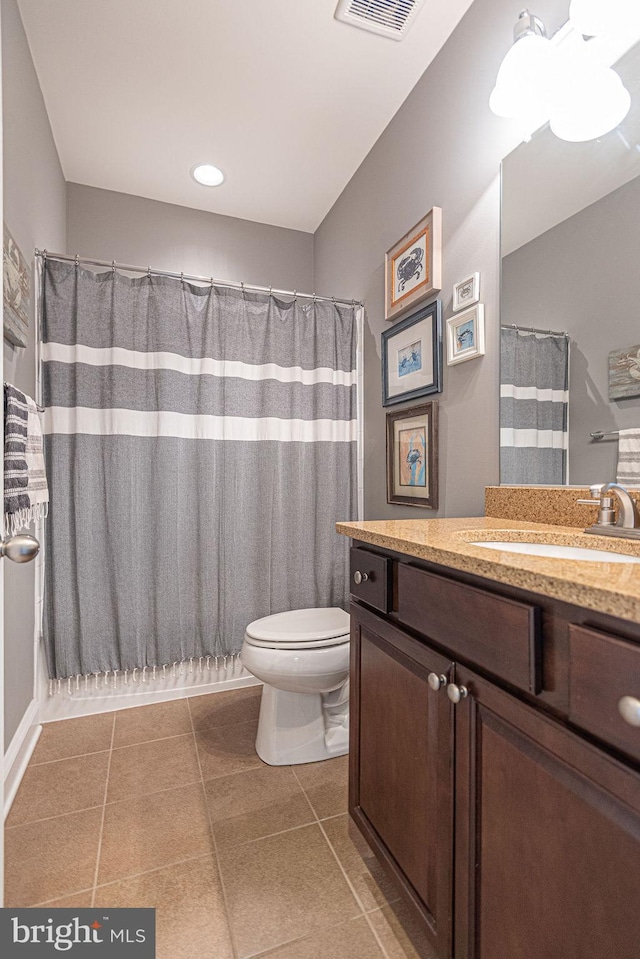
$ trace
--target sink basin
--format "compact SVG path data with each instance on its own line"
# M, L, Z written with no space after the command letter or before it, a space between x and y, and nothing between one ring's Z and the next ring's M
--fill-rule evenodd
M475 541L469 544L484 548L550 558L596 562L640 564L640 557L609 551L551 543Z

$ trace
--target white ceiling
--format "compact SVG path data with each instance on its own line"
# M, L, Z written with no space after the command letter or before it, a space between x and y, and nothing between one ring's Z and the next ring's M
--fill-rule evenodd
M398 42L361 31L334 19L335 0L51 0L18 0L66 180L228 215L314 232L375 142L470 5L473 0L427 0L404 41ZM215 190L197 185L188 173L197 162L213 162L226 172L227 181Z

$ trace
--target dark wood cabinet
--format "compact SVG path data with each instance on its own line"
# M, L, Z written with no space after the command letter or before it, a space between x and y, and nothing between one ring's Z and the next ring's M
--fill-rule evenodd
M445 695L436 696L429 685L429 675L435 676L445 687L451 676L451 662L438 653L363 609L352 616L351 650L352 672L351 717L356 746L351 752L350 783L350 813L364 835L403 887L442 956L450 954L452 938L451 888L453 872L453 707Z
M456 669L456 682L468 689L468 696L455 707L456 739L456 826L457 844L455 904L456 912L455 959L607 959L637 959L640 949L640 781L638 774L552 720L466 669Z
M640 662L640 628L598 615L586 624L584 611L568 609L529 594L503 596L477 582L471 583L431 568L416 572L392 554L395 606L384 616L358 602L352 603L352 669L350 795L350 815L389 872L395 876L440 959L637 959L640 955L640 773L636 759L640 753L640 729L624 723L616 707L620 696L640 693L633 668ZM499 653L501 643L512 644L506 661L535 667L536 682L526 683L527 672L504 671ZM456 650L456 626L461 632L460 650Z

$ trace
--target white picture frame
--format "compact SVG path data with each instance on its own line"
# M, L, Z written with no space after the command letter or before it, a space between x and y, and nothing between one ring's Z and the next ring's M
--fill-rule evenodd
M480 298L480 273L476 272L453 286L453 303L452 307L454 312L464 309L478 302Z
M446 321L447 329L447 365L451 366L485 355L484 305L480 303L462 312L455 314Z

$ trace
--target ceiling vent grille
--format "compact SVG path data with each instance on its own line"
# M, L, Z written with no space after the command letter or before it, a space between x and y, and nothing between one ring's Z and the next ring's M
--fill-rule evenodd
M356 27L399 41L403 39L413 23L426 0L339 0L335 14L335 18Z

